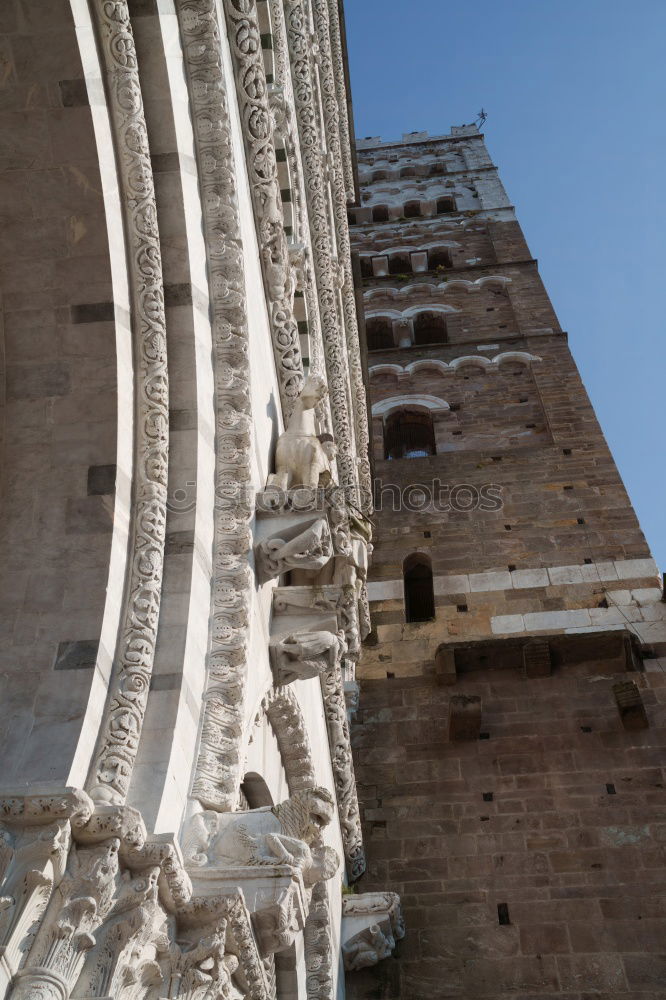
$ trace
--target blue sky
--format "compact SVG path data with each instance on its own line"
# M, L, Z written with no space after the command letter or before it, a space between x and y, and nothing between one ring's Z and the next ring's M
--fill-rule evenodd
M659 568L666 569L666 471L663 418L666 409L665 338L666 128L666 0L475 0L474 4L437 0L345 0L356 135L379 135L386 140L416 129L447 134L450 125L472 122L482 105L490 115L483 132L561 322Z

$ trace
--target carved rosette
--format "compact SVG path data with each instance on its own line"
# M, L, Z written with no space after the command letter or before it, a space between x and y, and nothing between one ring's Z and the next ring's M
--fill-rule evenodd
M101 47L118 167L118 178L124 216L128 269L132 300L132 325L135 366L135 440L131 531L125 601L108 700L89 781L89 791L95 800L120 803L126 800L142 727L154 657L161 594L166 512L168 451L168 389L162 269L153 179L134 42L126 0L95 0L91 7Z
M243 724L248 645L249 611L252 598L252 577L248 562L251 545L252 499L250 461L251 410L249 392L248 327L242 243L229 111L222 60L221 37L214 0L179 0L176 4L190 97L202 201L212 317L216 404L216 498L209 673L205 696L201 738L192 792L207 807L230 810L236 803L240 778L240 747Z
M255 0L224 0L223 4L236 81L245 147L265 286L268 298L269 314L283 410L286 419L303 385L303 371L297 324L292 313L295 282L285 233L273 135L273 116L270 109Z

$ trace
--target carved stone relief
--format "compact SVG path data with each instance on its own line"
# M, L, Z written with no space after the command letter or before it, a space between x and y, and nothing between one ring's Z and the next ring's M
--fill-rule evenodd
M293 296L295 285L284 226L273 134L273 117L269 106L268 89L262 55L261 38L255 0L246 0L242 3L223 0L223 6L234 67L252 197L262 266L268 297L269 312L283 411L286 417L303 385L303 372L297 325L293 315Z
M177 0L176 7L180 27L197 151L197 167L202 198L212 320L216 400L216 494L215 533L208 682L205 691L201 740L193 783L193 793L204 806L231 810L237 800L240 777L240 744L243 726L252 577L248 562L251 545L250 525L253 515L250 484L251 412L249 393L248 326L242 244L230 121L222 59L222 45L215 4L209 0Z
M95 800L119 803L126 799L146 707L154 656L161 593L166 513L168 449L168 392L163 282L152 169L135 50L126 0L92 3L105 73L126 233L127 259L133 309L133 334L135 357L135 431L133 511L124 607L107 704L89 779L89 792Z
M398 895L394 893L373 893L345 896L343 900L342 949L346 971L353 971L376 964L391 954L397 941L405 936L405 928Z

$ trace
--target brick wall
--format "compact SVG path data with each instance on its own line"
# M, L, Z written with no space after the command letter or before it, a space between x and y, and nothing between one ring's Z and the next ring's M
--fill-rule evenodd
M447 305L448 343L370 352L368 384L371 404L383 411L389 400L430 395L441 401L432 412L437 452L428 458L385 460L383 412L372 421L377 505L369 590L373 625L360 666L361 701L354 727L357 775L370 864L359 891L392 888L402 895L408 929L393 958L347 978L352 1000L415 1000L460 997L576 998L619 995L656 998L666 975L663 752L666 616L655 566L529 249L497 182L498 204L452 221L453 267L428 273L365 279L365 314ZM402 563L416 551L429 557L434 575L435 618L406 623ZM359 248L399 246L403 227L413 251L442 222L430 218L357 227ZM612 685L627 682L642 729L628 729ZM535 639L546 652L546 676L524 658ZM475 503L491 487L500 504ZM420 507L415 484L433 492ZM413 147L397 153L418 161Z

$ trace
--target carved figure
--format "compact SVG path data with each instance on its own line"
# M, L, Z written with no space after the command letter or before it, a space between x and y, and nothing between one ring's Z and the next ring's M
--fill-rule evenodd
M271 645L271 655L277 683L288 684L299 679L307 679L319 676L336 664L346 651L344 632L333 633L329 631L312 631L302 630L291 634Z
M296 487L318 488L321 476L328 483L332 482L331 463L332 448L330 435L323 443L317 435L315 423L315 407L329 392L326 383L320 375L309 375L296 402L286 430L281 434L277 444L275 464L276 472L268 477L268 485L284 490Z
M258 865L277 865L284 864L301 869L305 885L310 886L335 874L339 861L335 850L322 844L321 831L333 818L334 806L332 796L325 788L317 787L298 792L278 805L234 813L220 813L205 811L194 816L190 823L185 839L184 851L187 865L201 867L231 868Z
M325 518L319 518L294 537L288 540L278 537L267 538L256 547L263 579L269 579L291 569L317 570L325 566L333 555L333 545L329 527Z
M390 955L395 947L395 940L391 934L386 935L378 924L374 924L356 936L351 941L343 943L342 949L345 967L345 971L353 971L372 966Z

